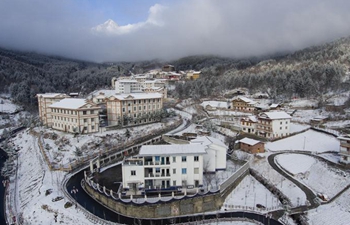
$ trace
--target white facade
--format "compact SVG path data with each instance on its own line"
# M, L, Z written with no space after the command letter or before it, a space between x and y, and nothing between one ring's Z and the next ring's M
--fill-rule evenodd
M207 136L203 136L195 139L190 142L193 144L199 144L205 146L205 149L207 153L204 157L204 172L214 172L220 170L225 170L226 168L226 161L227 147L224 143L219 140L212 137Z
M115 81L115 88L116 94L126 93L125 94L131 93L142 92L142 87L141 83L136 80L126 79L123 79Z
M339 153L341 157L340 160L340 162L346 164L350 164L350 135L345 135L347 136L338 137L338 138L340 141L340 153Z
M137 191L142 190L146 192L158 191L177 190L183 188L190 189L203 187L203 156L207 154L206 149L205 151L206 146L198 144L187 144L185 145L150 145L142 146L138 156L124 160L122 167L123 186L124 190L129 190L136 193Z
M258 118L257 129L257 135L265 137L271 139L279 138L287 136L290 134L290 124L291 116L285 112L281 111L275 111L273 112L267 112L259 114Z

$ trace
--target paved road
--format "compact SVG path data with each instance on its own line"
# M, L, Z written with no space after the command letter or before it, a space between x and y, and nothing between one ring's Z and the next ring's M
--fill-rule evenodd
M291 212L298 212L307 210L315 208L319 206L319 203L314 201L317 198L314 192L309 188L300 182L293 178L287 173L278 166L275 162L275 157L280 154L285 154L283 153L276 153L274 154L273 154L268 157L268 161L272 168L278 172L283 176L292 182L296 185L302 190L303 190L307 198L307 199L311 205L309 206L305 206L307 205L297 207L292 209Z

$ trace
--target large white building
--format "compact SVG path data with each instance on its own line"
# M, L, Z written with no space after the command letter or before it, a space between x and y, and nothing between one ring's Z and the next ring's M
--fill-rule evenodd
M133 93L142 92L142 87L141 83L134 79L121 79L115 81L115 88L116 94L120 94L124 93L126 94Z
M258 122L256 125L257 134L260 136L265 137L270 139L274 139L284 137L289 135L290 133L290 124L291 116L285 112L283 111L273 111L269 112L266 112L259 114L258 118Z
M58 130L66 132L75 133L81 133L83 134L97 132L99 131L99 112L100 108L95 104L91 102L88 102L84 99L71 98L67 98L59 101L50 105L49 107L51 111L52 123L52 128Z
M113 95L106 99L107 107L108 126L120 125L125 126L141 124L154 122L160 120L159 114L163 108L163 99L162 94L156 93L134 93L130 94L119 94Z
M204 172L211 173L220 170L225 170L226 168L226 161L227 147L224 143L217 139L212 137L206 136L201 136L191 141L192 144L199 144L205 146L205 151L206 149L207 154L204 155L204 169L203 167Z
M141 190L145 192L178 190L180 188L191 189L198 188L203 186L203 158L207 153L205 145L197 144L187 144L183 145L148 145L142 146L138 155L138 156L124 160L122 167L123 189L136 193Z
M346 164L350 164L350 135L345 135L345 136L338 137L339 141L340 139L340 153L339 153L341 157L340 160L340 162Z
M38 105L39 117L44 126L45 125L49 127L52 127L52 120L51 109L48 107L54 103L59 101L65 98L69 98L69 96L65 94L59 93L47 93L43 94L37 94L38 101Z

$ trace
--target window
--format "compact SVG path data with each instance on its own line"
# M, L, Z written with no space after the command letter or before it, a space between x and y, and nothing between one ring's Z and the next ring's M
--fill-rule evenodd
M160 173L160 168L156 168L156 173Z
M173 169L173 174L176 174L176 169Z
M136 176L136 171L135 170L131 170L131 176Z
M285 124L288 124L288 121L286 121Z
M280 125L282 125L282 122L280 122Z
M91 109L90 114L94 114L94 110L92 110Z
M140 105L138 109L141 110L141 106Z
M125 112L125 108L122 108L122 112Z
M282 127L280 127L280 130L282 130Z
M86 115L88 113L85 111L83 111L83 115Z
M176 161L176 157L172 157L173 161L174 164Z
M199 156L194 156L194 161L199 161Z
M91 118L91 122L94 122L94 118Z
M194 168L194 174L199 174L199 168Z
M155 156L155 161L160 161L160 156Z
M136 107L134 107L134 111L136 111Z
M93 126L92 124L91 129L94 130L95 128L94 124Z
M176 186L176 180L173 181L173 186Z
M285 129L288 129L286 125Z
M182 156L182 162L186 162L187 160L186 156Z
M182 174L187 174L187 169L186 168L182 168Z
M82 120L85 122L83 123L87 122L87 119Z

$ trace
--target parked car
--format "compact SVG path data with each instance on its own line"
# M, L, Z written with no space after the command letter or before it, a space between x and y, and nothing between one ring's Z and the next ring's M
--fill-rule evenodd
M256 207L260 209L266 209L266 207L265 206L260 204L256 204Z

